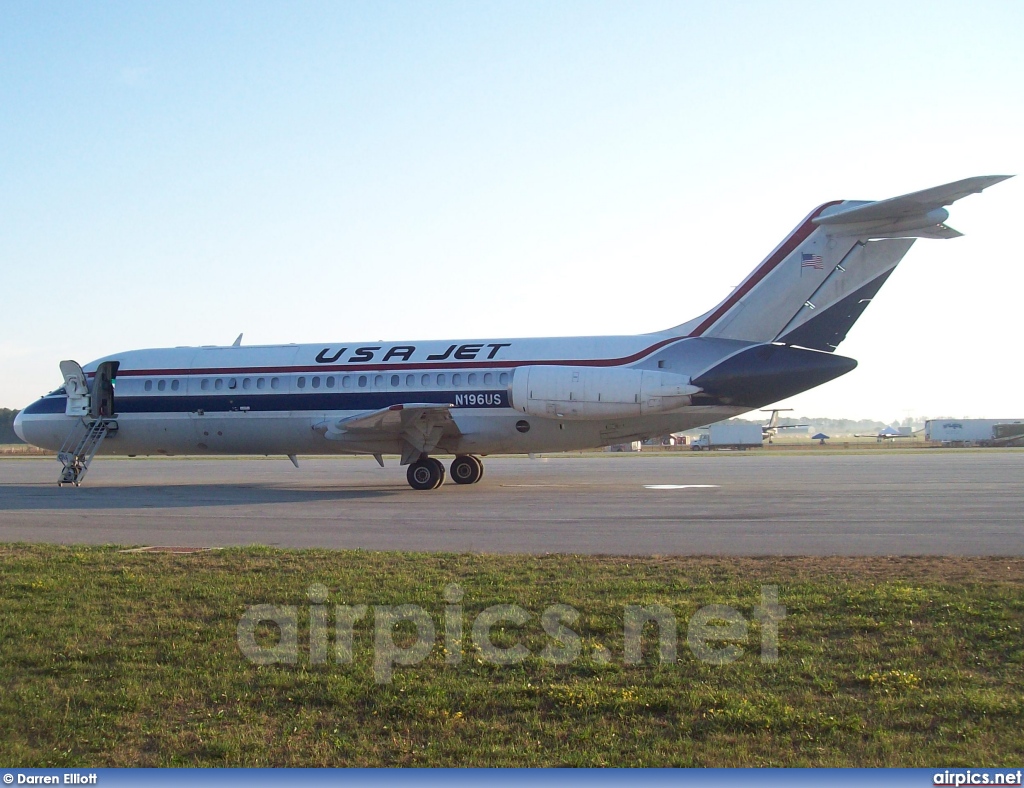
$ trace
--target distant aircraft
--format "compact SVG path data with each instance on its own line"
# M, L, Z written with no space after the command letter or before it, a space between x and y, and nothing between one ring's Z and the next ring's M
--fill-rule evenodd
M778 413L786 411L791 411L791 408L782 408L778 409L762 409L762 412L772 413L767 424L762 426L762 439L767 439L768 443L772 443L779 430L806 428L811 425L806 424L784 425L778 425Z
M286 455L297 465L296 455L368 454L384 466L383 454L399 454L410 486L421 491L440 487L447 473L437 455L455 455L449 470L456 484L475 484L483 475L482 455L508 453L538 453L606 446L668 434L727 419L805 391L853 370L857 361L833 353L917 238L948 239L961 234L945 225L947 205L1010 177L984 175L882 201L831 201L816 208L714 309L690 321L656 333L636 336L383 342L331 342L319 344L256 346L187 347L127 351L105 356L82 367L72 361L61 362L64 385L22 410L14 425L19 436L28 443L56 450L63 466L59 483L80 484L94 455Z
M903 438L912 438L917 433L911 432L903 432L891 426L886 426L877 433L857 434L853 437L871 437L876 438L879 443L887 441L892 441Z

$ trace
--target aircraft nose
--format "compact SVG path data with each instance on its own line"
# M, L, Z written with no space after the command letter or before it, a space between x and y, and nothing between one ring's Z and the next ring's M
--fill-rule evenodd
M14 421L13 426L14 431L19 439L27 443L23 429L23 411L19 411Z

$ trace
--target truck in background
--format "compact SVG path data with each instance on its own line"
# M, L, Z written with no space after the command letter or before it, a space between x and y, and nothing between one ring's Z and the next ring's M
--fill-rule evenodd
M743 424L715 423L706 428L699 437L693 440L690 448L694 451L721 449L731 449L744 450L750 448L761 448L763 444L763 433L761 425L755 424Z
M926 421L924 439L950 446L1001 446L1024 445L1024 419L940 419Z

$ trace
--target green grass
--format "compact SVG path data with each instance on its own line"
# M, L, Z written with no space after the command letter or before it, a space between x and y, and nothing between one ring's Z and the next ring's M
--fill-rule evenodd
M188 555L121 553L112 548L0 545L0 762L22 766L233 765L257 766L482 765L858 765L941 766L1013 763L1024 758L1024 561L1016 559L775 559L538 557L236 549ZM431 612L440 641L423 663L396 668L392 684L374 682L372 618L357 624L353 664L309 664L307 588L318 581L330 590L328 604L417 604ZM778 663L761 663L759 625L753 620L739 660L721 667L698 661L687 647L685 622L702 604L732 605L750 620L763 584L776 584L788 614L780 626ZM516 603L534 614L526 626L495 632L496 643L523 642L534 655L516 666L494 666L468 645L461 665L446 665L442 644L445 585L460 583L467 623L489 604ZM252 665L241 655L235 629L246 606L260 603L298 606L300 655L296 665ZM623 664L623 605L668 605L681 623L676 664L660 664L653 628L648 630L641 664ZM583 638L584 655L567 665L554 666L535 656L552 640L540 628L539 613L555 602L574 606L582 616L572 627ZM612 652L607 664L593 658L596 644Z

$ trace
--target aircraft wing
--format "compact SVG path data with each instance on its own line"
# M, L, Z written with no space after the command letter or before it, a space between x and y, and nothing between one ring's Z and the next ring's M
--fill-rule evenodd
M449 405L433 403L411 403L395 405L375 411L331 422L332 431L370 431L393 434L398 433L415 423L450 424L454 427Z
M434 450L442 438L457 436L461 433L451 414L452 405L433 403L404 403L342 419L323 422L314 426L314 430L321 432L327 440L351 441L359 443L369 443L399 439L403 441L403 464L413 461L420 455Z

